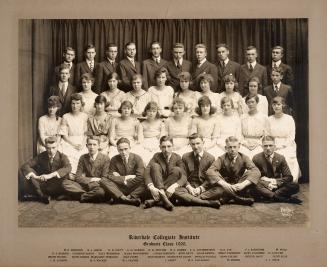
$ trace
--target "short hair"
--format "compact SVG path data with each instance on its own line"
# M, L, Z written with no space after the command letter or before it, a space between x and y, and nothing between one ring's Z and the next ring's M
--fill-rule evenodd
M65 54L69 51L73 51L76 55L75 49L69 46L65 48L63 53Z
M159 141L160 145L164 142L166 141L170 141L173 145L173 138L169 136L162 136Z
M187 107L185 101L181 98L177 97L175 98L174 99L172 103L171 110L172 111L174 111L174 106L177 105L183 105L184 107L184 112L187 111Z
M128 100L126 100L122 102L118 110L118 111L121 115L122 111L122 108L125 107L129 107L131 110L131 114L132 114L134 113L133 108L133 104Z
M197 133L192 133L188 138L189 140L193 140L199 138L203 141L203 136Z
M238 83L234 75L230 73L230 74L224 76L223 79L223 88L224 92L226 90L225 83L232 82L234 83L234 89L232 90L236 91L238 87Z
M275 138L273 136L269 135L264 135L262 138L262 142L267 141L271 141L275 142Z
M61 104L59 96L50 96L47 101L47 106L48 108L53 107L57 107L59 110L62 106L62 104Z
M284 48L282 46L276 45L278 46L274 46L272 49L272 51L276 49L280 49L281 51L282 56L284 53Z
M183 48L185 51L185 48L183 43L176 43L173 45L173 49L176 48Z
M273 67L271 73L274 72L278 72L282 77L284 74L284 72L282 68L280 67Z
M71 95L70 100L70 106L73 100L76 101L80 101L82 106L86 105L85 104L85 103L81 94L77 93L75 93Z
M135 74L131 77L130 81L131 83L137 79L140 79L142 82L142 86L143 84L143 76L140 74Z
M94 76L90 73L84 73L83 75L82 73L81 79L80 77L81 81L84 79L87 81L91 81L92 83L93 84L95 80Z
M201 74L198 80L198 84L200 85L200 82L203 80L205 80L209 82L210 86L211 87L212 87L214 80L213 76L210 74L208 74L204 73L206 74Z
M159 107L157 103L153 101L150 101L145 107L143 113L142 111L142 116L145 117L146 117L146 114L148 110L155 110L157 111L156 116L156 118L160 118L159 109Z
M58 143L57 142L57 137L55 136L50 136L46 138L45 139L45 145L50 144Z
M198 107L195 108L195 112L200 116L202 116L202 113L201 106L208 105L210 105L210 110L209 114L211 115L215 113L216 112L216 108L212 106L212 103L209 97L207 96L202 96L198 101Z
M107 50L111 47L117 47L118 49L118 45L115 43L109 43L107 44L106 45L106 50Z
M178 74L178 77L180 81L184 80L192 82L190 81L192 81L192 77L190 73L185 71L181 72Z
M68 69L70 72L70 65L65 63L62 63L59 67L59 75L61 71L65 69Z
M226 48L229 52L229 48L227 44L223 43L220 43L216 45L216 49L218 49L222 47Z
M284 107L286 105L285 98L284 98L280 96L277 96L272 99L272 104L276 104L280 102L283 106Z
M100 103L104 103L106 108L107 107L110 105L110 104L107 99L104 95L98 95L95 99L94 106L95 108L96 104Z
M161 49L161 43L158 41L153 41L150 45L150 49L152 49L152 47L154 44L158 44L160 47Z
M231 142L236 142L240 143L240 142L237 137L233 136L230 136L225 139L225 143L226 145Z
M247 101L253 98L255 99L256 103L259 103L259 99L258 95L247 95L245 99L245 103L249 102Z
M207 48L205 44L201 43L195 45L195 49L202 48L204 48L207 52Z
M128 138L122 137L119 139L118 138L117 144L116 142L117 148L120 144L124 143L127 143L130 147L130 140Z
M223 105L226 103L230 102L231 104L232 109L234 109L234 105L232 99L226 96L222 98L220 104L221 104L221 108L223 108Z
M251 45L250 47L249 45L246 49L246 51L251 50L256 50L257 53L257 48L255 46Z
M128 46L132 45L136 46L135 42L127 42L124 47L125 49L126 50Z
M169 73L167 69L168 68L163 67L159 68L159 69L155 71L154 77L155 79L158 78L161 74L165 73L166 74L167 82L170 78Z
M100 144L101 138L98 136L94 135L91 135L87 136L86 144L87 144L89 140L94 140L98 142L98 144Z
M107 78L107 82L112 79L114 78L115 79L119 82L120 77L119 77L118 73L114 72L112 72L108 74Z
M251 81L252 82L256 82L258 86L258 90L259 92L262 88L262 85L259 78L255 76L253 77L251 77L248 82L248 88Z
M87 44L84 49L84 52L87 52L88 49L96 49L94 45L92 44Z

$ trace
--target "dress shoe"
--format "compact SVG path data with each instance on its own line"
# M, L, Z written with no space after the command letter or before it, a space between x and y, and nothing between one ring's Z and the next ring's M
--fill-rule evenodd
M158 201L157 201L153 199L147 199L149 200L145 200L144 205L144 209L150 208L156 205L157 203L158 205Z
M39 202L46 204L49 204L50 202L50 196L42 196L40 197L39 198Z
M141 202L140 199L132 198L129 196L122 195L120 198L120 199L122 203L136 206L140 206Z
M72 200L72 197L68 195L60 195L55 199L58 201L68 200Z
M301 205L302 201L303 200L301 200L296 197L288 197L290 198L279 196L274 196L274 199L276 202L289 203Z
M249 198L237 196L235 196L233 197L235 204L245 205L249 206L253 205L254 201L254 199L253 198Z
M174 206L165 194L164 194L159 191L160 197L163 203L163 206L166 210L171 211L173 210Z

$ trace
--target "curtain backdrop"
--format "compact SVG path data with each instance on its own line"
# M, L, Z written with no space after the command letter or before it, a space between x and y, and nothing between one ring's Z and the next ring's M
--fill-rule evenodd
M198 43L206 43L208 50L208 60L214 63L217 59L215 47L217 43L227 43L230 48L230 58L242 64L244 63L245 48L250 45L256 46L259 54L258 62L264 65L271 64L271 48L276 45L282 45L285 49L284 61L293 67L296 80L294 88L298 118L296 122L297 128L296 141L298 145L298 157L305 179L308 177L308 159L309 155L308 132L308 19L203 19L199 20L177 19L166 20L140 19L121 19L117 20L20 20L19 25L19 154L19 164L35 153L37 134L37 120L44 112L44 96L49 87L54 67L62 62L63 49L67 46L71 46L76 49L75 63L83 60L83 49L86 44L93 43L97 50L96 61L103 61L106 43L113 42L118 45L118 61L123 58L124 44L130 41L136 42L137 52L137 60L141 62L149 56L149 46L152 41L157 40L162 44L162 58L171 59L171 50L174 42L184 42L186 53L185 57L191 61L195 60L194 45Z

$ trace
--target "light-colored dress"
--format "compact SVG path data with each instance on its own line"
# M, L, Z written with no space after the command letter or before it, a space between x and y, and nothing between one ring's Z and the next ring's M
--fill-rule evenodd
M101 120L95 116L90 116L87 122L87 135L94 135L100 137L100 147L99 151L102 153L107 155L109 152L109 140L111 121L112 117L108 114L106 114L106 116Z
M158 90L156 86L152 86L148 89L148 93L151 94L152 101L156 102L158 104L159 108L160 114L166 117L170 116L171 112L170 109L172 105L174 94L174 89L170 86L165 86L162 90Z
M89 115L94 115L95 113L95 106L94 108L95 98L99 95L92 91L91 92L86 94L82 92L78 93L83 97L83 102L84 100L85 104L83 108L83 112L84 112Z
M127 100L131 102L133 106L134 114L139 117L142 116L142 112L144 111L146 105L151 101L152 101L152 95L147 92L143 90L143 92L140 96L136 96L133 91L131 91L125 94L125 99L123 100Z
M256 154L262 152L262 142L261 140L263 136L268 134L269 128L268 117L260 112L253 114L243 114L241 117L242 132L243 138L241 147L240 152L245 154L251 158ZM256 146L252 151L243 144Z
M197 94L197 101L203 96L208 96L211 101L212 106L216 108L216 114L218 114L222 112L221 107L221 97L219 93L215 93L211 91L207 93L200 92L196 92Z
M59 131L62 118L60 117L55 118L57 119L51 119L48 115L44 115L39 118L38 123L39 138L37 144L37 152L38 154L42 152L46 151L45 147L42 145L47 137L57 136L58 138L58 150L61 151L61 145L60 141L61 139L59 135Z
M261 113L266 115L267 117L268 115L268 102L266 96L260 95L262 94L257 94L258 98L259 98L259 102L257 104L257 110ZM245 102L246 97L244 97L243 100L244 113L248 113L249 110L248 107Z
M72 113L67 113L63 115L62 121L60 127L59 134L67 136L70 140L76 144L80 144L82 147L81 151L76 149L70 144L62 139L62 151L68 158L71 164L72 168L72 173L76 173L78 163L80 156L88 152L86 145L86 141L87 123L88 115L85 113L81 112L77 115L73 115Z
M117 91L113 92L112 92L108 90L101 93L107 100L109 102L109 106L106 109L108 113L109 114L115 117L119 117L120 115L120 113L118 111L122 102L124 101L125 97L125 92L122 91L118 89Z
M195 109L197 106L197 100L198 102L197 92L193 91L190 90L190 94L187 96L184 95L180 92L175 94L175 97L181 98L185 102L187 110L186 112L191 116L199 116L195 113Z
M269 125L269 132L271 136L275 137L276 152L284 155L293 176L293 182L297 182L300 175L300 170L298 162L296 153L295 132L295 123L293 117L284 113L279 119L273 115L268 117Z
M232 100L234 108L233 108L236 114L238 114L240 116L245 113L244 110L244 101L239 93L234 91L232 94L226 94L226 93L224 90L221 94L220 92L221 100L224 97L228 97Z

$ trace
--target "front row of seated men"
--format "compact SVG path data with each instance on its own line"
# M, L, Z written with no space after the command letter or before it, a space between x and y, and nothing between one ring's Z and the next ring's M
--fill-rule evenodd
M112 204L120 203L138 206L144 201L144 208L149 208L156 205L161 206L170 211L174 209L174 204L203 206L219 208L221 204L233 203L244 205L252 205L255 201L302 203L299 199L293 196L299 191L299 185L292 182L292 176L284 157L275 152L275 142L273 137L269 136L263 137L262 142L263 152L254 156L253 162L245 155L239 152L240 145L237 137L227 137L226 142L226 153L216 159L210 154L204 150L204 143L202 137L197 134L192 134L188 139L193 152L185 153L182 158L177 154L173 152L173 140L165 135L160 140L160 146L161 152L155 154L145 169L141 156L130 152L130 143L128 139L124 138L119 139L117 143L118 154L111 159L99 152L99 138L95 136L89 136L87 140L87 146L89 153L81 156L79 161L75 179L70 176L71 166L67 157L57 150L57 139L52 137L46 139L46 150L24 164L21 169L19 177L19 197L21 201L32 199L48 204L51 198L64 199L74 199L83 202L103 202L109 200Z

